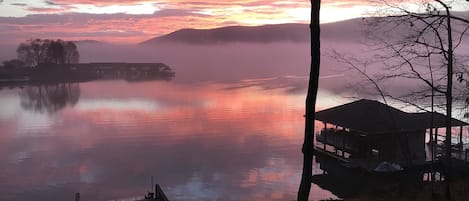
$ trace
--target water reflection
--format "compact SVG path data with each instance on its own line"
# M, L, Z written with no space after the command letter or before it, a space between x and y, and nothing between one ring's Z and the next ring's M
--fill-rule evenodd
M347 166L331 158L322 155L316 155L316 161L320 164L319 168L325 171L320 174L313 175L313 183L314 183L340 197L348 199L355 198L362 196L378 195L383 193L396 192L405 195L410 195L416 193L413 191L417 188L423 188L424 182L424 171L417 169L408 169L399 173L379 173L366 171L358 168ZM357 181L361 181L358 184Z
M32 197L38 200L71 200L76 192L80 192L83 200L109 200L142 195L149 187L149 177L154 176L156 182L161 184L169 198L173 200L295 200L301 169L301 154L300 150L303 134L303 95L289 93L283 88L262 89L257 86L225 90L236 85L205 83L187 85L169 82L153 82L131 83L123 81L101 81L80 83L79 98L74 107L66 107L44 120L42 116L35 116L20 108L12 115L0 119L0 200L28 200ZM311 200L330 198L336 196L314 185ZM15 100L15 93L0 90L0 101ZM44 94L44 88L31 90L30 94ZM42 122L46 125L38 129L27 129ZM16 124L22 119L28 120L30 124ZM53 97L48 97L40 102L52 102ZM25 95L20 95L16 100L23 101ZM72 98L66 93L60 96Z
M31 110L35 112L44 113L54 113L68 106L74 106L78 101L81 93L79 83L57 83L55 84L42 84L31 86L27 86L21 89L19 93L21 98L20 103L23 108L27 110Z

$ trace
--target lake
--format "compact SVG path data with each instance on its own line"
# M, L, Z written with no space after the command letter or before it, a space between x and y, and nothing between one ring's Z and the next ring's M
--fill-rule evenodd
M189 83L169 81L128 82L119 80L98 81L50 86L28 86L21 88L4 88L0 90L0 200L73 200L76 192L81 193L81 200L112 200L142 196L151 188L150 179L153 175L154 182L160 184L170 200L295 200L302 167L301 147L304 133L304 108L306 79L302 77L274 77L227 83L202 81ZM327 107L340 104L342 99L322 91L318 107ZM333 194L313 184L310 200L336 198ZM314 173L321 173L318 164L314 164Z

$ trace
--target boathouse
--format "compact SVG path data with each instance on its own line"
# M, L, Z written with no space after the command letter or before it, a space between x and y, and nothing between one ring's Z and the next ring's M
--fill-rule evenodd
M320 153L324 153L344 162L351 162L356 165L371 169L375 167L383 161L400 164L402 166L415 162L420 162L428 160L428 155L426 152L426 137L427 129L445 128L445 115L427 112L419 113L408 113L374 100L369 100L363 99L317 112L316 113L316 120L322 122L323 126L322 130L316 134L315 150ZM469 124L453 118L452 123L452 127L459 127L457 135L459 135L459 144L462 150L463 144L462 138L463 132L463 127ZM442 135L437 133L434 141L437 145L439 138L442 145Z

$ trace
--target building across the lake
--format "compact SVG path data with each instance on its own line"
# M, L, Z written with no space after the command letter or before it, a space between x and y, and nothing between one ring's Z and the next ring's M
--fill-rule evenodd
M163 80L170 80L174 78L175 74L169 66L163 63L128 63L118 62L114 63L110 62L104 63L88 63L64 64L42 63L35 68L20 68L13 71L5 72L5 70L0 71L0 86L20 86L27 83L50 82L78 82L102 79L123 79L129 81L140 81Z
M122 78L128 80L141 80L164 79L171 79L176 75L169 66L163 63L112 63L108 62L106 63L87 63L71 64L70 68L72 72L75 72L85 74L91 74L101 79L120 79Z
M351 165L370 170L374 170L377 166L383 162L395 163L405 167L408 164L424 163L427 159L426 144L427 129L445 128L445 115L437 113L426 112L420 113L408 113L397 109L377 101L363 99L357 101L320 111L316 113L316 120L322 122L324 127L317 135L315 149L317 153L324 154ZM455 147L464 152L462 137L463 133L463 127L469 125L468 123L452 118L452 127L459 127ZM436 148L443 144L444 135L436 133L436 137L430 136ZM465 153L467 156L467 149Z

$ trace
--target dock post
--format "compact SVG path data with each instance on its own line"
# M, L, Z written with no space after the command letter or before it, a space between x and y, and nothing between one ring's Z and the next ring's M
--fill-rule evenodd
M430 128L430 134L429 132L430 137L429 135L430 139L430 143L434 143L433 134L432 130L433 132L433 128Z
M346 135L347 137L346 133L345 128L342 128L343 131L342 136L343 136L342 139L342 157L345 157L344 150L345 152L345 145Z
M76 193L75 194L75 201L80 201L80 193L78 192Z
M327 124L328 123L324 122L324 137L323 148L326 152L327 137Z
M459 141L459 146L462 151L463 145L462 135L463 133L463 126L460 126Z

